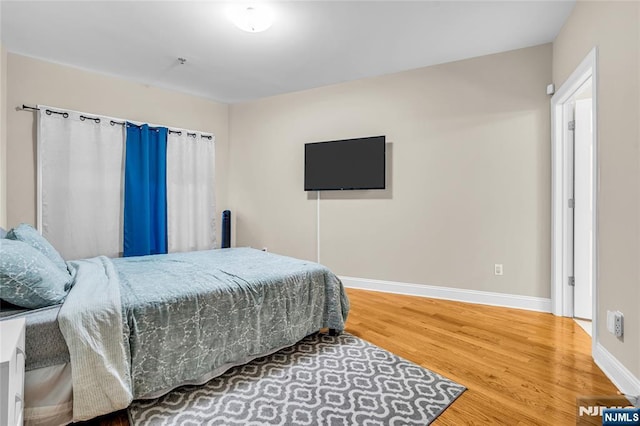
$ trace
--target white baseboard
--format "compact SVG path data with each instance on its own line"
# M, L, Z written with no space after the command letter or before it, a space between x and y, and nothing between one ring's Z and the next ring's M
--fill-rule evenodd
M547 298L534 297L456 288L425 285L379 280L339 276L345 287L376 291L457 301L471 303L505 307L544 312L551 312L551 299Z
M595 362L605 374L623 394L637 397L640 396L640 379L636 377L606 349L605 349L599 341L595 346L593 353L593 357Z

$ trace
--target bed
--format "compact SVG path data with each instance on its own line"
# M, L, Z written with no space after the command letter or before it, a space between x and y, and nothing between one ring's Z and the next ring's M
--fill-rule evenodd
M2 308L0 320L24 316L27 321L26 339L25 424L40 425L60 424L91 418L125 408L134 399L155 398L181 385L203 383L232 367L292 345L306 336L322 329L343 330L349 307L349 303L340 280L326 268L318 264L248 248L234 248L207 251L112 259L103 257L67 262L73 278L64 303L38 309Z

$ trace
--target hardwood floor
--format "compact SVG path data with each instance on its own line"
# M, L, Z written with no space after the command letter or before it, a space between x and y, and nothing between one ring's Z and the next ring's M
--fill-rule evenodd
M576 398L581 395L617 395L617 389L593 362L591 355L591 339L573 320L542 313L440 300L354 290L348 290L352 306L347 331L466 386L468 390L437 419L436 425L485 424L576 425Z
M572 319L556 317L550 314L432 299L348 289L351 307L346 331L465 385L469 389L436 420L435 425L498 425L576 425L576 398L581 395L617 395L617 390L591 359L590 337ZM120 412L91 423L103 426L128 426L126 413Z

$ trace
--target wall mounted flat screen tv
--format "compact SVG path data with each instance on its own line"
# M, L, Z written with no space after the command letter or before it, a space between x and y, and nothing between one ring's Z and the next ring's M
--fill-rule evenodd
M385 189L385 136L361 138L305 144L305 168L304 187L305 191L337 190Z

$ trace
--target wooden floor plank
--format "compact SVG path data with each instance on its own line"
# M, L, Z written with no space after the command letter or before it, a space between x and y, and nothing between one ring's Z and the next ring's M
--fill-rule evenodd
M576 397L583 395L616 395L618 391L591 359L591 339L573 320L544 313L368 291L347 289L352 306L346 331L460 383L469 389L436 420L435 425L575 425ZM128 426L126 412L119 412L92 422L100 426Z

